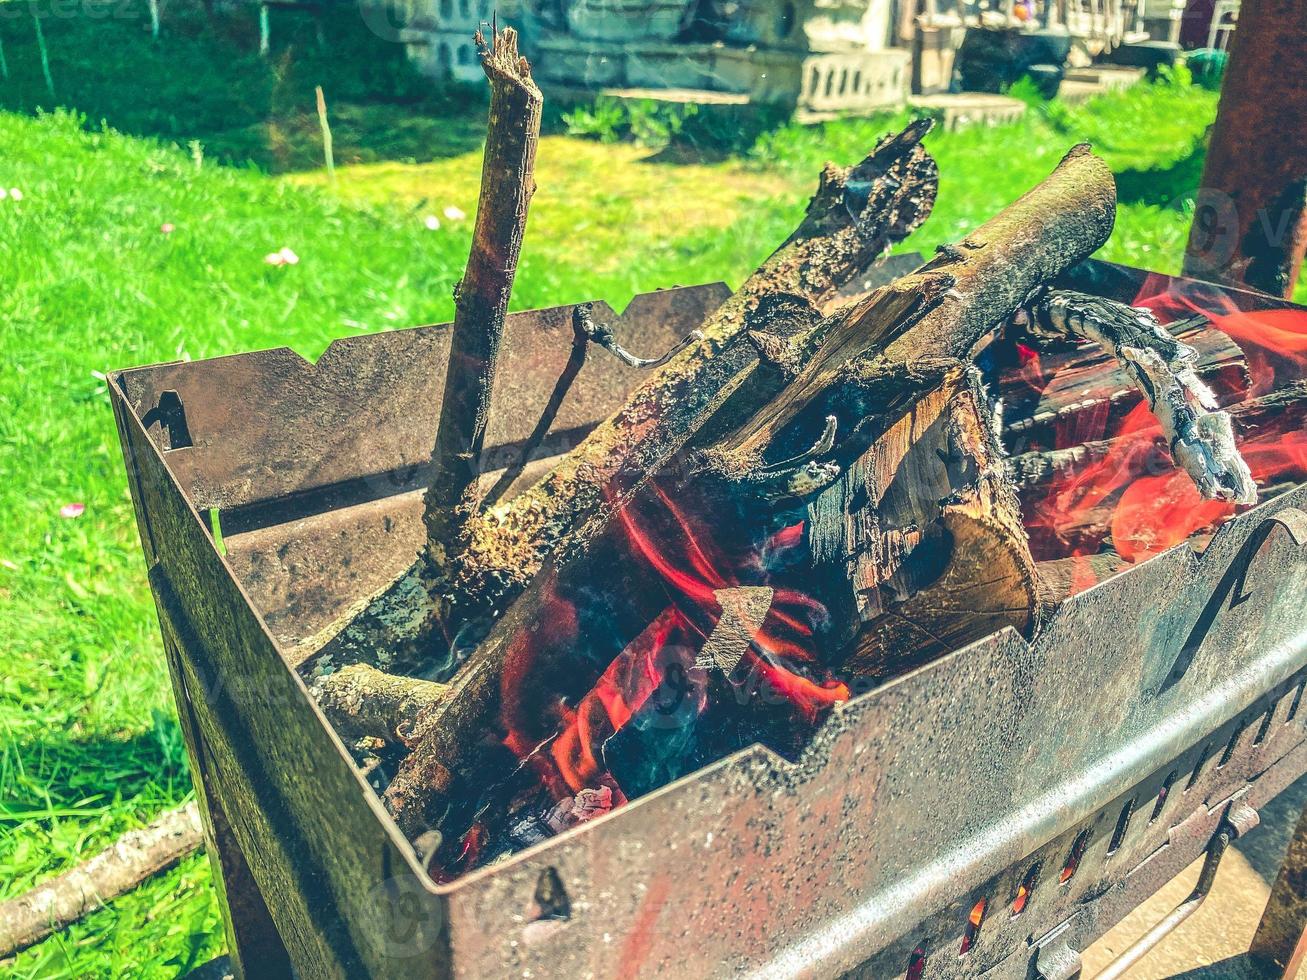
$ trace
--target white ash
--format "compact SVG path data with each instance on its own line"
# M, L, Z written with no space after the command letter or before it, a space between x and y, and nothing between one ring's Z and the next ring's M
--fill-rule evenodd
M1229 414L1219 410L1213 392L1197 377L1198 352L1169 334L1148 310L1069 290L1049 290L1036 300L1027 330L1035 336L1077 337L1098 344L1124 366L1148 401L1149 407L1162 426L1176 464L1186 472L1204 497L1250 504L1257 502L1257 487L1237 447Z

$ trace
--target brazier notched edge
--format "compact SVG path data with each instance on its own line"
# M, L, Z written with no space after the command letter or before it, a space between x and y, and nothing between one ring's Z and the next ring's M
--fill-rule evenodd
M955 730L906 768L915 775L947 771L926 759L966 760L989 777L1021 761L994 756L993 737L1037 728L1028 705L1041 703L1015 681L1089 683L1115 703L1101 680L1142 686L1145 662L1099 637L1071 657L1007 634L991 637L860 697L834 719L795 767L760 749L746 750L603 819L450 886L432 886L293 673L282 666L275 643L170 467L168 459L140 424L115 375L114 402L175 684L197 736L192 764L221 800L244 799L291 816L287 830L264 814L236 815L233 830L248 850L258 851L260 840L300 836L258 856L279 928L306 960L410 976L395 964L410 961L415 975L489 963L591 964L606 955L599 935L644 935L639 956L653 966L690 941L715 963L758 964L823 931L814 922L838 922L845 908L864 907L903 869L888 865L870 879L814 868L807 854L834 846L836 863L856 853L867 866L898 853L898 865L941 852L937 838L888 838L896 801L891 763L916 750L886 756L885 742L901 743L931 706L961 710L971 726ZM1053 618L1074 638L1080 621L1167 584L1182 587L1186 573L1209 571L1209 587L1225 573L1216 556L1235 554L1263 516L1305 504L1301 489L1243 515L1222 530L1199 560L1183 545L1080 596ZM421 952L376 942L389 923L344 894L355 887L376 907L378 882L421 880L424 894L440 897L430 948ZM544 868L555 867L573 896L574 918L566 923L531 923L528 897ZM842 762L845 786L855 765L876 791L868 801L849 800L837 782L825 789L838 808L825 801L783 808ZM780 891L766 886L731 911L741 865L760 871L776 861L794 867ZM725 867L693 894L666 873L678 866L676 850L699 865L715 861ZM307 896L321 886L296 863L317 864L333 907L326 913L285 893L284 881L300 881ZM251 702L215 682L212 670L246 671L263 693ZM310 792L276 773L282 762L316 773L331 791ZM894 917L873 911L850 935L886 941ZM1197 689L1208 668L1202 657L1192 661L1173 698ZM1141 686L1116 724L1142 726L1146 691ZM1298 634L1276 669L1288 677L1303 661ZM352 829L369 843L333 857L327 853ZM1218 619L1211 643L1238 641L1238 629ZM966 839L967 826L939 829L944 845ZM271 729L263 712L277 703L271 747L257 741ZM298 760L276 750L279 739L299 746ZM655 860L640 860L631 851L667 849ZM217 690L230 717L204 701ZM1003 804L1004 790L999 787L980 804ZM1193 601L1186 601L1176 616L1197 618ZM1007 685L994 686L995 667L1007 669ZM1165 650L1146 661L1153 666L1177 652ZM802 827L816 821L834 840ZM665 914L684 925L680 931L659 921ZM599 896L624 893L600 909ZM764 936L746 918L767 923ZM1077 674L1072 659L1094 669ZM1282 534L1266 546L1283 550ZM731 858L718 861L714 844ZM707 856L693 850L702 838Z

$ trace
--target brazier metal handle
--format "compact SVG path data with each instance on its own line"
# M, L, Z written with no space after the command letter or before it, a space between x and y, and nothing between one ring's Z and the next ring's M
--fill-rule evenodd
M1160 687L1160 691L1164 692L1180 681L1186 673L1221 612L1239 605L1251 597L1246 588L1247 577L1253 561L1263 546L1277 528L1285 529L1296 546L1302 547L1307 544L1307 513L1293 507L1286 507L1262 520L1252 532L1233 560L1221 582L1205 606Z
M1256 826L1258 822L1257 812L1245 804L1235 804L1225 817L1208 846L1205 859L1193 890L1177 907L1139 939L1108 964L1093 980L1118 980L1164 938L1198 909L1209 894L1221 861L1231 842Z

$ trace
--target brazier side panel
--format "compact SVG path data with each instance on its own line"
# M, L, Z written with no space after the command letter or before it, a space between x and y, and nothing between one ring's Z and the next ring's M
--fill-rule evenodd
M313 364L286 348L192 362L180 362L122 371L120 388L160 449L168 449L168 465L196 508L239 508L362 480L347 491L365 500L419 487L428 468L448 357L448 324L384 332L338 340ZM488 468L493 469L530 435L571 353L571 305L508 316L486 440ZM665 350L699 324L730 292L719 283L638 295L620 316L604 303L596 304L595 319L611 324L618 338L640 354ZM551 431L562 436L588 430L646 376L595 349L569 391Z
M1062 849L1081 822L1154 773L1159 784L1177 758L1198 777L1161 822L1140 822L1114 859L1122 866L1164 845L1173 826L1200 811L1218 821L1220 801L1303 743L1303 719L1279 726L1255 749L1245 731L1269 691L1287 706L1307 661L1307 514L1307 490L1300 489L1240 516L1222 529L1199 558L1185 544L1066 602L1033 646L1009 631L978 642L856 699L835 713L795 766L759 749L746 751L501 865L468 877L451 896L450 916L457 970L474 976L503 963L513 972L613 975L616 969L710 977L755 970L758 977L837 976L882 949L910 940L913 928L929 915L946 915L960 941L969 901L1007 868L1048 844ZM1084 858L1086 870L1061 890L1047 889L1012 929L1038 937L1108 885L1111 816L1102 818ZM537 878L553 867L569 894L574 916L565 923L533 923L524 911ZM1014 941L998 916L968 954L939 976L975 976L999 965ZM1227 744L1235 764L1219 766Z
M287 668L269 634L128 405L122 401L116 378L113 390L144 541L171 669L190 723L183 727L206 778L197 784L216 793L253 878L298 971L316 977L427 977L447 974L449 957L441 900L417 881L412 853L398 843L374 794L366 787L296 675Z

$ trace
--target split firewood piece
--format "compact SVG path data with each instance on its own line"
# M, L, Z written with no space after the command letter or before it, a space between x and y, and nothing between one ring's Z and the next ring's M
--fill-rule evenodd
M392 743L404 743L414 721L420 712L438 702L447 692L447 685L417 678L388 674L366 664L353 664L318 679L312 689L312 694L337 733L343 740L378 739Z
M1114 185L1109 169L1084 146L1071 151L1049 178L965 240L921 269L800 334L822 338L815 356L802 359L797 377L779 368L768 372L784 389L757 407L731 435L713 445L694 440L667 470L708 503L717 495L724 514L770 519L769 507L750 503L749 487L771 461L786 460L823 442L827 415L837 415L839 432L828 455L841 468L864 456L885 431L951 378L967 376L965 361L985 336L1012 315L1033 289L1093 253L1109 236L1115 211ZM505 679L560 675L574 688L607 663L576 647L589 633L584 624L563 624L557 612L567 599L614 577L614 550L600 547L617 519L605 521L601 512L503 614L452 679L448 696L417 720L413 749L387 790L386 800L400 827L413 834L446 819L459 787L497 778L483 733L497 730ZM697 413L691 427L702 436L741 416L727 400L712 400L706 407L686 392ZM660 421L648 416L617 414L611 422L610 446L628 445ZM956 533L965 534L968 511L987 504L958 500ZM567 635L552 644L532 639L556 628ZM616 606L639 601L618 591L606 606ZM1005 476L987 472L978 496ZM638 503L632 494L615 505Z
M738 665L760 629L772 605L775 591L771 588L754 586L714 590L714 596L722 610L721 616L696 657L695 667L706 669L718 668L724 675L730 675Z
M204 843L198 805L194 801L166 812L148 826L125 833L110 847L73 868L37 886L25 894L0 902L0 961L26 949L138 886L147 879L172 867L198 849Z
M800 227L702 326L703 339L675 356L533 488L515 498L475 516L465 528L466 550L449 563L435 567L428 552L388 587L359 604L318 635L306 639L291 657L311 673L327 672L344 663L369 662L388 669L453 666L486 626L536 575L547 557L562 545L580 547L593 531L590 519L614 506L684 445L716 403L728 403L746 412L765 402L784 378L768 369L758 371L758 354L749 337L750 330L776 330L779 336L818 319L817 309L836 297L840 288L923 222L933 206L939 177L935 164L919 143L932 126L926 119L880 141L868 157L853 168L826 167Z
M840 547L858 604L858 634L844 669L861 677L890 677L1007 626L1025 632L1034 625L1039 607L1038 582L1022 522L1019 502L1008 478L977 371L957 371L940 390L927 396L866 455L838 486L825 494L846 502L861 495L869 502L835 529L838 543L824 542L824 548ZM820 499L810 508L812 535L829 529L826 518L836 507Z
M1069 290L1046 290L1031 305L1027 329L1037 336L1053 334L1077 337L1098 344L1123 364L1148 401L1149 407L1162 426L1176 464L1189 475L1203 497L1249 504L1257 502L1257 489L1247 465L1237 450L1229 414L1218 409L1215 395L1196 375L1197 352L1161 327L1151 311Z

